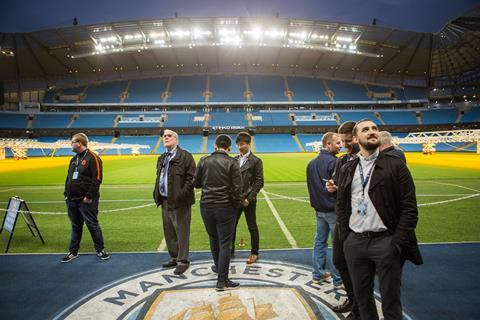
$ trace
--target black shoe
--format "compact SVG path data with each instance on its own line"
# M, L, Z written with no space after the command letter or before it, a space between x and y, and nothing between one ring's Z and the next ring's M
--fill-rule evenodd
M62 263L67 263L78 257L78 253L76 252L69 252L68 254L64 256L61 260Z
M184 264L178 264L174 271L174 274L177 275L183 274L189 267L189 264L182 263Z
M234 290L235 289L239 288L240 284L232 281L228 279L225 281L218 281L216 285L216 291Z
M331 307L331 310L335 312L336 313L344 313L349 312L352 310L353 302L349 299L347 298L342 304Z
M110 256L105 250L102 250L98 252L97 254L98 258L99 256L101 260L107 260L111 257Z
M170 260L167 262L162 264L162 267L167 268L169 268L177 266L177 262L174 260Z
M212 272L217 273L218 273L218 271L217 266L213 265L211 267Z

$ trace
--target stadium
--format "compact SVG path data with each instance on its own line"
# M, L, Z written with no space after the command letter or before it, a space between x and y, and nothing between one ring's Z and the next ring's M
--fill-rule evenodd
M0 255L0 319L185 319L173 317L183 308L218 303L218 297L203 286L213 283L213 276L204 271L211 263L208 238L200 213L198 188L190 228L191 274L178 278L159 266L168 256L162 229L162 216L152 199L157 158L164 153L162 131L169 128L179 134L179 146L193 154L195 161L214 151L215 137L220 134L230 135L233 141L240 131L252 135L252 150L264 162L265 186L258 195L257 220L261 235L261 258L257 267L249 269L244 262L249 252L249 231L243 217L237 229L237 254L232 263L234 277L247 287L240 295L250 317L229 319L345 319L346 315L333 313L328 309L346 296L331 285L317 286L309 282L312 245L316 227L306 183L306 166L318 153L324 133L337 130L344 121L368 118L392 135L396 147L404 151L415 183L419 217L416 232L425 263L422 267L406 263L402 283L404 319L479 319L479 277L475 267L480 258L480 201L480 7L476 6L451 19L437 32L422 32L371 24L271 16L180 17L116 21L72 25L24 32L0 32L0 205L6 209L12 196L25 200L34 223L20 213L10 233L2 226L0 245L9 252ZM88 135L91 149L102 158L104 171L99 210L106 246L113 258L107 262L96 261L92 241L85 230L80 258L68 266L59 263L70 238L71 227L63 195L68 164L73 155L69 139L79 131ZM238 154L238 148L232 144L232 155ZM381 313L381 303L377 293L377 308Z

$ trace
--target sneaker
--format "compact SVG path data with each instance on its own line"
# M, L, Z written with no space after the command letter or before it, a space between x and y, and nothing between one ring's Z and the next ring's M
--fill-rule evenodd
M67 263L78 257L78 253L76 252L70 252L62 258L61 262L63 263Z
M218 281L216 285L216 291L221 291L238 289L240 285L239 283L231 281L232 280L227 279L226 281Z
M111 257L110 256L105 250L102 250L98 252L97 254L98 258L99 256L101 260L107 260Z
M313 278L312 281L314 284L319 284L323 282L328 280L331 276L332 275L328 272L324 272L326 273L320 278Z

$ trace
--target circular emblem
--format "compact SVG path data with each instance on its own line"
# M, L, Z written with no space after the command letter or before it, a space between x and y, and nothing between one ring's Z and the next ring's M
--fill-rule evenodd
M308 267L274 261L263 261L247 266L244 261L231 261L229 278L240 283L241 287L235 290L219 292L215 291L217 275L211 271L212 261L199 261L191 264L189 269L183 275L174 275L173 270L160 268L151 270L122 279L99 289L64 310L54 319L84 319L93 316L99 319L126 319L130 320L151 319L169 319L173 320L202 319L220 320L239 319L345 319L344 315L334 313L329 307L343 302L347 295L342 287L335 287L331 281L325 281L317 285L311 281L311 271ZM381 303L376 301L378 313L381 317ZM406 319L412 319L406 315Z
M86 160L82 160L81 165L84 166L86 165Z

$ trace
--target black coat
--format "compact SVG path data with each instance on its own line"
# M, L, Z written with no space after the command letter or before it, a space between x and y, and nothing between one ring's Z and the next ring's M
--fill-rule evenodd
M195 174L196 166L192 155L186 151L177 146L176 154L174 158L170 160L168 170L168 184L167 188L168 192L168 204L171 209L194 205L195 199L193 183ZM160 178L163 168L163 162L165 157L165 153L158 158L157 165L156 181L153 193L153 197L157 206L161 205L163 198L160 194L159 189L159 184Z
M260 192L264 185L263 167L262 160L250 152L249 156L248 156L246 161L240 169L242 180L242 199L248 199L249 203L256 201L257 194ZM240 155L238 155L234 158L239 162Z
M405 163L397 156L384 153L379 153L371 178L368 194L383 223L393 235L392 241L392 245L398 245L402 250L402 258L413 262L418 265L423 263L422 258L417 243L415 232L418 219L418 211L415 192L415 186L411 175ZM340 239L344 240L350 231L349 226L349 220L352 213L351 206L351 184L359 159L347 162L341 167L338 179L337 200L336 205L338 226Z
M220 151L215 152L200 159L196 172L194 184L196 188L202 188L202 194L199 206L207 208L229 207L240 208L242 203L241 194L242 183L238 161L231 157L226 152Z
M405 154L402 150L398 149L393 146L390 146L382 151L382 152L397 156L398 157L403 160L406 164L407 163L406 159Z

